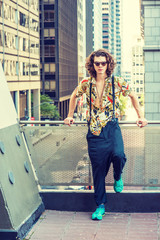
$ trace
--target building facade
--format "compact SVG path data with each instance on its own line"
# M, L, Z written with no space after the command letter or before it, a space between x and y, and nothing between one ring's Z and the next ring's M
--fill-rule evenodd
M103 44L103 48L110 50L109 49L109 0L102 0L102 32Z
M35 119L39 119L40 115L40 89L39 54L39 0L9 0L0 0L0 60L2 64L8 85L18 114L18 118L25 119L31 116L33 109L33 115ZM31 105L31 95L33 95L33 102Z
M41 85L43 94L47 94L53 99L59 110L62 119L66 117L68 112L70 95L78 83L78 52L77 15L77 1L73 0L68 0L66 5L66 2L62 0L46 0L44 1L40 0L40 31L41 61Z
M85 56L86 50L85 45L86 41L85 30L85 0L77 0L77 25L78 23L77 28L78 51L78 82L79 82L84 78L86 73L85 70L85 60L86 54Z
M99 49L102 48L102 0L87 0L86 3L86 56L88 56L91 52Z
M120 23L121 17L120 19L121 13L121 11L120 0L113 0L109 1L109 52L113 55L117 62L116 68L115 71L115 75L121 75L121 38Z
M129 71L124 71L126 72L122 72L122 76L125 80L125 82L126 80L131 87L131 72Z
M131 87L132 85L132 90L135 91L135 92L139 99L143 96L144 96L144 56L143 51L144 41L140 36L137 40L137 44L136 45L132 47L132 82Z
M144 48L145 70L145 115L148 120L159 120L160 118L160 0L152 1L147 0L143 0L142 2L144 10Z

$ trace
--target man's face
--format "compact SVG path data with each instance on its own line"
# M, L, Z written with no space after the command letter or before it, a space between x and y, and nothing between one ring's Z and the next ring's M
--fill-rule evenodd
M107 66L106 57L105 56L101 56L97 57L95 55L94 60L94 65L93 63L94 67L94 68L97 74L104 74L102 75L106 74Z

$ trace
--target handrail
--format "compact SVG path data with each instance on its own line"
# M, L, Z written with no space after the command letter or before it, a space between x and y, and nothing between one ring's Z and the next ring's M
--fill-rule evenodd
M64 125L64 121L63 120L57 121L52 121L48 120L44 121L37 120L29 121L21 120L20 119L19 124L60 124ZM136 124L136 121L119 121L119 123L120 125L125 124ZM148 121L148 124L160 124L160 121L152 120L153 121ZM87 121L75 121L74 125L75 123L75 125L78 124L87 124Z
M91 174L92 173L87 149L86 135L87 131L87 121L76 121L74 125L70 129L68 126L64 127L64 121L40 121L34 120L36 121L19 121L21 125L20 126L21 131L26 141L32 160L35 165L40 185L45 187L66 186L70 187L71 186L93 186ZM124 172L125 184L127 186L159 187L160 175L158 171L158 167L160 151L159 147L160 137L160 121L150 121L147 127L141 129L136 126L136 121L119 121L123 136L126 155L129 160ZM113 175L112 168L107 182L107 186L113 184L114 179L112 179ZM141 170L143 176L138 174L137 168Z

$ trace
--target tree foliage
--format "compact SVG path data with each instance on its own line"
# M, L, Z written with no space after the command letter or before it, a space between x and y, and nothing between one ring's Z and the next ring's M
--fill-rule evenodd
M56 106L54 105L54 101L47 95L41 95L40 98L40 105L41 117L49 118L50 119L55 120L59 120L60 116Z

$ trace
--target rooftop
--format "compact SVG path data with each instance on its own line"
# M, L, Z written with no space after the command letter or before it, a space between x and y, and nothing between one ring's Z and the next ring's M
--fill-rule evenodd
M158 206L160 197L159 172L158 162L159 158L159 151L157 147L159 140L159 122L150 122L148 126L144 129L139 129L134 125L121 122L121 127L127 155L129 159L123 174L125 185L123 193L119 194L115 194L112 187L113 183L112 170L110 171L109 176L106 182L106 188L108 195L108 202L106 206L106 214L102 221L91 221L91 215L95 208L94 201L93 190L88 190L87 187L93 184L91 178L86 146L84 139L85 139L86 129L82 126L76 126L76 136L75 133L75 128L68 128L65 126L50 126L46 121L46 126L40 126L25 127L24 131L29 143L32 142L32 147L29 146L33 163L36 167L36 171L41 188L40 193L46 208L46 210L27 235L25 240L39 240L43 239L52 240L119 240L156 240L160 239L159 220L160 215ZM34 156L32 151L34 147Z
M107 212L102 221L91 221L91 212L74 212L54 211L46 210L43 214L39 220L34 226L24 240L107 240L156 240L160 239L159 223L160 213L115 213Z

